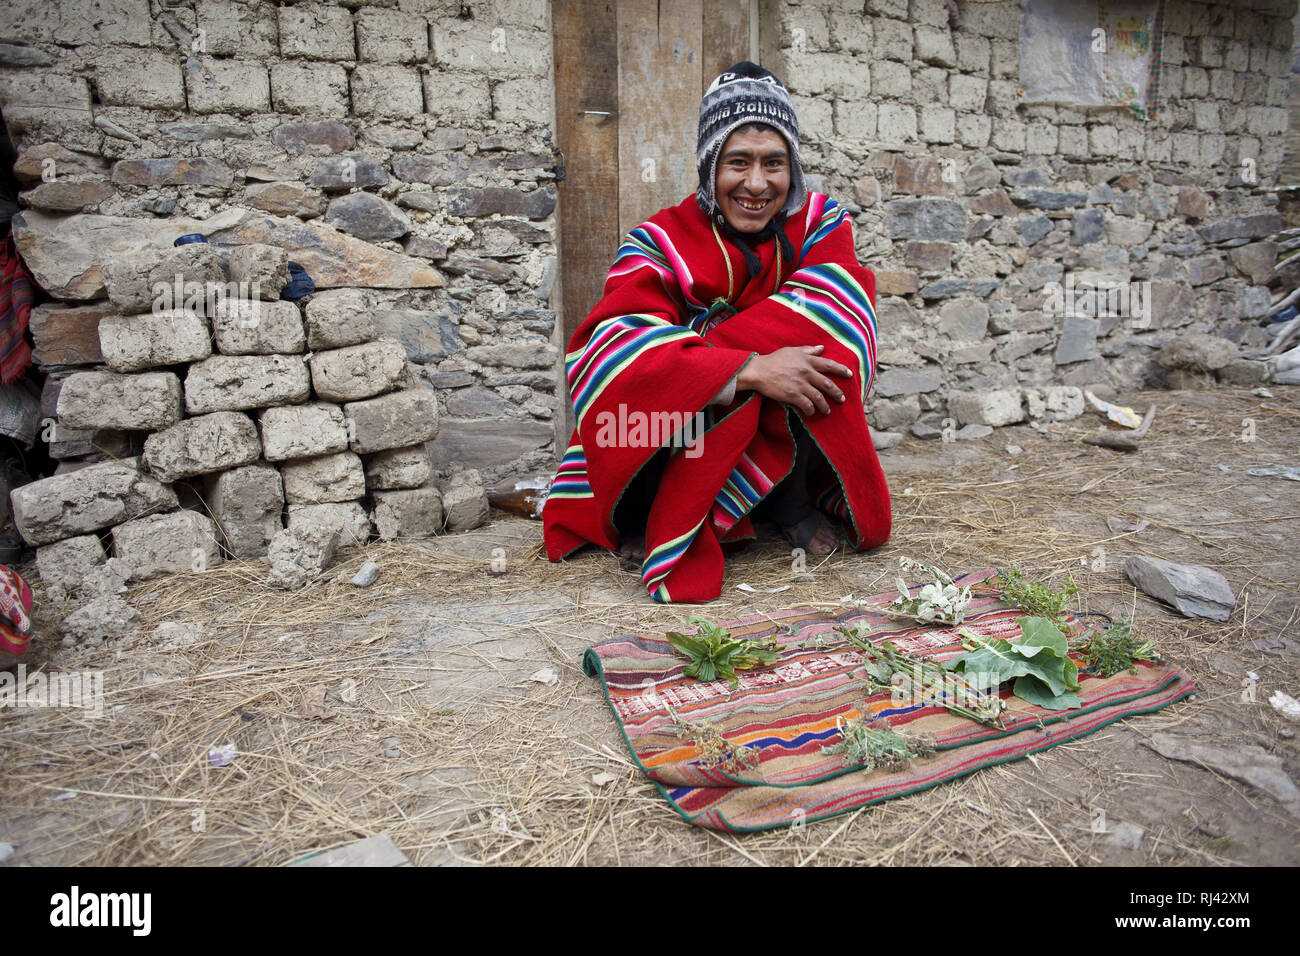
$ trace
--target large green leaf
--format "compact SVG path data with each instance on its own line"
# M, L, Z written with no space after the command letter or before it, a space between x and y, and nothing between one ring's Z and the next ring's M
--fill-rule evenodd
M1053 694L1043 682L1032 676L1024 676L1017 679L1013 687L1013 693L1018 697L1034 705L1053 710L1062 710L1082 707L1082 701L1076 695L1068 693Z
M1068 653L1068 641L1063 632L1050 620L1040 617L1026 617L1021 620L1022 639L1015 645L1021 654L1032 656L1029 651L1030 647L1049 648L1057 657L1066 657Z
M1079 699L1069 692L1078 689L1077 668L1069 658L1067 638L1052 621L1038 617L1028 617L1021 620L1022 638L1016 644L1003 639L990 641L967 633L977 646L974 650L947 663L948 669L962 671L969 675L982 674L990 675L999 685L1015 679L1013 693L1029 702L1051 709L1066 709L1081 706Z

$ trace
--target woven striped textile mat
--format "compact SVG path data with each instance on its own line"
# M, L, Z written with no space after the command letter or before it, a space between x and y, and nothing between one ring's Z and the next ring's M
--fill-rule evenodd
M1059 712L1035 706L1002 689L1004 728L985 726L932 705L893 702L888 691L867 696L861 657L834 628L855 624L873 645L889 640L910 655L945 661L964 653L955 627L900 622L873 609L804 605L724 623L735 637L776 639L780 652L777 665L740 673L737 687L724 679L706 683L683 675L687 659L674 651L664 635L619 637L588 648L583 660L587 675L601 678L609 705L638 766L686 821L710 829L733 832L763 831L811 822L926 789L989 766L1017 759L1081 737L1122 718L1157 710L1195 693L1193 681L1165 661L1139 662L1135 668L1104 679L1091 673L1078 656L1081 708ZM853 719L887 722L895 731L932 740L934 754L912 760L906 769L864 771L821 749L843 739L837 723ZM984 637L1017 639L1024 611L1004 604L984 581L997 573L991 568L954 579L959 586L971 585L973 596L963 626ZM750 747L758 762L721 759L738 746ZM698 727L712 725L724 741L684 730L679 721ZM866 598L863 603L881 606L898 596L894 590ZM1085 630L1099 626L1071 615L1070 623Z

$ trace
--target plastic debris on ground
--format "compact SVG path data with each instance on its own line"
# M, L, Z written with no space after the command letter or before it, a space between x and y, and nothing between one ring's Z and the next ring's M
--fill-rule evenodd
M1086 390L1084 394L1093 406L1111 421L1126 428L1135 429L1142 423L1142 418L1131 408L1106 402L1096 397L1090 390Z
M1290 480L1300 481L1300 467L1277 464L1267 464L1262 466L1247 469L1245 474L1260 477L1279 477Z
M215 768L223 767L231 765L237 755L237 747L233 744L226 744L209 750L209 755L208 753L210 765Z
M535 672L529 676L528 681L540 683L549 686L554 686L558 683L559 677L558 673L552 668L544 668Z
M763 593L776 594L790 589L791 585L783 585L762 592L747 583L743 583L736 586L737 589L749 593Z
M1283 716L1289 720L1300 723L1300 702L1280 690L1270 696L1269 703Z
M1123 532L1132 533L1136 533L1146 529L1151 523L1146 520L1142 520L1136 523L1131 523L1126 519L1119 517L1111 517L1106 520L1107 527L1114 533L1119 533Z

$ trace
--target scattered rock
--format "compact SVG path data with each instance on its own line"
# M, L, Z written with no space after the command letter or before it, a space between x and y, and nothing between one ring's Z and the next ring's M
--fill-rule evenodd
M59 626L59 633L63 636L65 644L88 641L97 643L106 639L127 637L136 631L140 622L140 614L118 595L105 595L92 600L84 606L70 613Z
M1285 772L1283 759L1268 753L1257 745L1236 743L1231 746L1216 746L1197 740L1157 732L1145 744L1167 759L1199 764L1263 790L1288 808L1293 814L1300 815L1300 792Z
M1129 822L1121 822L1108 831L1102 842L1108 845L1135 851L1139 849L1145 832L1143 828Z
M350 581L352 585L360 587L369 587L376 579L380 570L379 565L371 561L367 561L361 567L356 574Z
M277 532L270 541L267 555L264 559L270 566L268 582L271 586L288 590L297 590L319 576L332 559L339 540L339 529L322 527L318 525L307 525L293 530L287 529Z
M325 707L326 688L325 684L318 684L302 692L299 702L299 714L305 719L323 719L327 717L328 713Z
M876 450L885 450L896 446L902 441L903 435L897 432L877 431L871 428L870 433L873 445Z
M911 423L910 432L916 437L925 440L936 440L941 438L943 433L941 429L937 428L930 424L919 421Z
M205 628L201 622L163 622L156 627L152 636L157 641L162 642L162 649L170 651L185 649L193 646L205 637Z
M1203 617L1222 622L1228 621L1235 604L1235 597L1226 579L1218 572L1202 566L1175 563L1156 558L1134 555L1127 558L1125 564L1126 574L1143 592L1174 607L1187 617Z
M955 433L956 440L962 440L977 439L985 437L993 433L993 428L987 425L974 423L965 425Z

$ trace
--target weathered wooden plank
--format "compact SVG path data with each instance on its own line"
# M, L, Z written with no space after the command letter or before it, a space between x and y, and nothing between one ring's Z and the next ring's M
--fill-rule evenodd
M618 164L618 61L615 3L589 0L552 0L555 72L557 145L564 157L565 178L559 185L561 309L566 343L602 294L604 280L619 241L618 210L619 169Z
M703 48L701 86L701 95L715 76L739 62L751 59L750 42L750 30L751 0L711 0L705 6L703 12Z
M701 85L703 0L621 0L618 5L619 181L619 229L623 233L662 208L677 204L697 186L694 159Z

